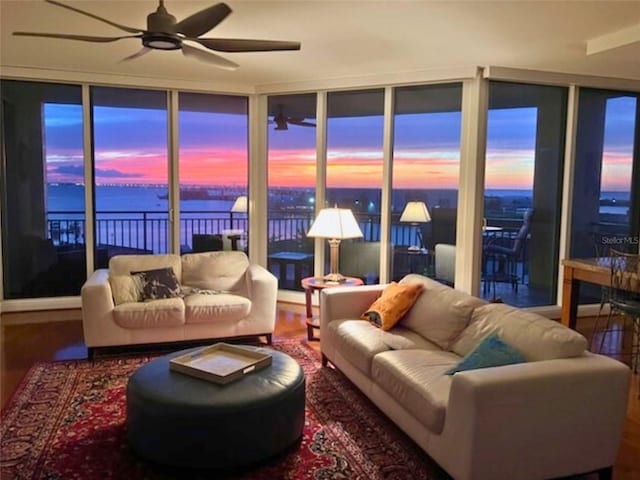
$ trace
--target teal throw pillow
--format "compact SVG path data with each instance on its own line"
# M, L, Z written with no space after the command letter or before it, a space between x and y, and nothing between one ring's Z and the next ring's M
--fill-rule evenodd
M514 348L499 338L498 334L494 333L487 336L478 344L478 346L465 357L455 366L444 373L451 376L457 372L476 369L499 366L512 364L523 363L527 360Z

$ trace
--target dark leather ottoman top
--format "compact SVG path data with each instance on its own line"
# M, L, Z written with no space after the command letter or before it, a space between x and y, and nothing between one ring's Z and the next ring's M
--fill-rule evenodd
M185 467L226 469L252 465L283 451L301 437L305 415L305 381L303 371L296 361L284 353L265 348L247 347L270 353L272 357L272 365L225 385L221 385L169 370L169 360L192 350L183 350L155 359L141 367L130 377L127 388L127 418L129 443L136 453L145 458L159 463Z

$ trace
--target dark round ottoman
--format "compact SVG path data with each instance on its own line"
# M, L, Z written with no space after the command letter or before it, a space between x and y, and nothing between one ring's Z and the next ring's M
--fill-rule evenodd
M127 416L129 444L139 456L159 463L183 467L227 469L255 464L283 451L301 437L305 419L305 379L302 369L295 360L283 353L269 349L257 349L268 352L273 356L271 365L226 385L221 385L169 370L169 360L190 350L183 350L154 360L141 367L130 377L127 388Z

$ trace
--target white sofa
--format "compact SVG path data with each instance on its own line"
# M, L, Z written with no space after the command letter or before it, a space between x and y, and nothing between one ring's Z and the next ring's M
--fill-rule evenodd
M85 342L92 356L95 347L131 345L215 338L223 338L265 335L270 344L276 318L277 280L266 268L250 263L245 253L238 251L221 251L181 255L124 255L111 257L108 269L100 269L94 272L81 289L83 329ZM126 280L132 272L151 270L170 266L187 295L178 297L146 301L131 298L122 300L126 296L119 293L114 296L121 301L114 301L113 286L118 289L122 279Z
M320 302L321 351L324 365L329 361L342 372L372 401L456 480L537 480L597 471L602 479L610 477L619 446L626 414L630 369L618 361L586 351L587 341L582 335L542 316L501 304L490 304L413 273L400 282L421 282L425 287L414 306L394 328L386 332L358 318L384 290L384 285L324 289ZM455 365L485 337L494 332L525 357L526 363L464 371L449 376L444 372Z

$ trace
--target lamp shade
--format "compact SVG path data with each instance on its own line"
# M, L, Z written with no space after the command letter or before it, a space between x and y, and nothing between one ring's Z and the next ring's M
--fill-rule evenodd
M248 209L248 204L247 206L248 201L247 196L239 196L235 201L231 209L231 212L238 213L246 213Z
M350 209L332 208L321 209L318 215L307 234L308 237L314 237L334 239L341 239L358 238L363 236L361 231L353 214Z
M425 203L420 201L414 202L408 202L405 207L403 212L400 218L400 222L421 223L426 223L431 221L431 218L429 212Z

